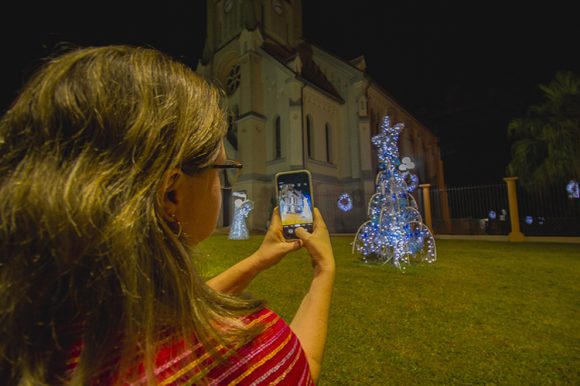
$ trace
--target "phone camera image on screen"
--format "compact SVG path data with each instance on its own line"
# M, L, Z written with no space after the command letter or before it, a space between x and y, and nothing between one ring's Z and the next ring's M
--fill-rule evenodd
M296 239L295 229L301 227L312 233L313 228L313 208L311 188L311 181L307 172L296 172L292 173L282 174L278 176L277 181L279 207L283 228L284 237L288 239Z

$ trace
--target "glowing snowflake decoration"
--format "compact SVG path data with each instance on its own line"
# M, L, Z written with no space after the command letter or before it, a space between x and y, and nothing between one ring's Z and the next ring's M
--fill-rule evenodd
M340 210L344 212L348 212L348 211L352 210L353 206L352 200L349 194L345 193L344 193L339 196L339 197L337 201L337 205Z
M579 182L574 180L570 180L567 185L566 189L568 193L568 197L577 199L580 198L580 189Z
M417 187L419 183L419 179L418 179L417 175L413 174L408 173L410 172L404 171L401 176L407 185L407 191L410 192L414 191Z

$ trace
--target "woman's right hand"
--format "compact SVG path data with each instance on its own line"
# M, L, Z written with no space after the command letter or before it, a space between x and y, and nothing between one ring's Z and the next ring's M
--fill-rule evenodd
M318 209L314 207L314 225L312 234L302 228L298 228L295 233L310 254L314 268L314 273L310 289L305 296L290 325L300 341L308 361L313 379L316 383L319 377L324 354L324 350L328 331L328 320L335 275L335 262L329 235L327 227Z
M328 230L323 218L318 209L314 207L314 221L313 232L311 233L302 228L297 228L295 235L302 241L303 247L307 249L312 259L313 266L316 274L324 272L334 272L335 268L335 262Z

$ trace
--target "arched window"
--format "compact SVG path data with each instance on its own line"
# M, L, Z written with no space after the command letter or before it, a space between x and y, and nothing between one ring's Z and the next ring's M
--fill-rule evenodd
M275 118L274 135L274 159L280 159L282 155L281 148L281 120L279 116Z
M332 163L332 131L330 126L327 122L325 125L325 132L326 152L326 160L328 163Z
M235 64L230 70L227 77L226 84L226 88L228 95L232 95L237 89L240 83L241 73L239 64Z
M308 115L306 121L306 138L307 154L308 158L313 159L313 128L312 119L310 115Z

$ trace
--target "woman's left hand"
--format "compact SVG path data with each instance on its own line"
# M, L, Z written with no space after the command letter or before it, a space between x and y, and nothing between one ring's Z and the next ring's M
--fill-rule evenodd
M302 241L298 240L289 242L285 240L282 231L282 226L278 208L277 206L273 212L270 225L261 245L255 254L261 269L262 270L269 268L279 262L287 253L300 249L302 246Z

